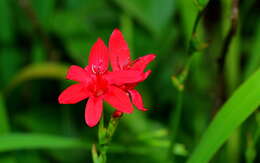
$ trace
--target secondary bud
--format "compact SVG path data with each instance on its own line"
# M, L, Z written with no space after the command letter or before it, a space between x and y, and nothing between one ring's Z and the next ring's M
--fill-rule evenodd
M122 112L118 111L114 111L113 115L111 115L115 118L121 117L123 114Z

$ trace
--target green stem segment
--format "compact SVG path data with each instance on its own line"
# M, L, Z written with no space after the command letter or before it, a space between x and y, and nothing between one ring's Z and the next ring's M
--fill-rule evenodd
M108 124L107 129L104 125L104 118L102 117L99 123L98 134L98 146L97 146L94 144L93 143L92 150L92 154L93 162L96 163L106 163L107 159L107 152L110 141L111 143L112 138L120 120L121 116L116 116L112 115Z
M180 119L182 111L182 104L183 94L183 90L179 90L178 94L177 105L176 103L176 108L175 112L171 113L174 114L170 117L174 117L173 118L170 124L171 126L172 131L171 132L171 141L169 151L170 161L171 159L173 163L174 161L174 157L173 152L176 138L176 134L177 136L180 120Z
M199 22L201 19L205 10L205 6L203 7L199 5L198 7L199 11L196 18L193 26L192 33L191 37L188 43L187 52L186 52L189 56L189 58L183 70L179 76L178 77L174 76L172 78L173 85L177 88L178 92L178 97L176 105L176 109L175 111L171 113L172 120L170 122L170 129L171 129L170 133L171 137L171 141L169 151L169 157L170 162L174 162L174 156L173 152L176 138L178 132L179 124L181 119L182 107L183 100L184 86L189 72L189 68L192 61L197 51L199 51L201 47L200 43L197 41L196 34L197 29Z

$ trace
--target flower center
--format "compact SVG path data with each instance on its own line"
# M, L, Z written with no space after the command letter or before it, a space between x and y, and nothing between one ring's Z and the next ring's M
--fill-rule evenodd
M107 91L108 87L108 82L103 78L102 77L102 76L97 74L90 85L90 88L89 86L91 93L92 91L93 95L97 97L102 95Z
M102 63L99 64L101 65L92 65L91 68L92 72L97 75L102 74L106 72L106 69L104 69Z

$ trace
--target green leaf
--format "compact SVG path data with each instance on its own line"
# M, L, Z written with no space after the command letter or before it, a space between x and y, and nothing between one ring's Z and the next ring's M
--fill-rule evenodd
M38 43L37 43L33 46L32 53L32 63L40 63L44 62L45 59L46 61L46 54L43 47Z
M52 31L65 38L71 38L74 36L86 36L84 37L88 36L86 35L90 29L89 24L84 22L84 17L73 10L73 12L63 11L59 11L54 13L50 21L50 28Z
M11 133L13 134L8 134L0 136L0 152L5 152L17 150L32 149L47 149L76 148L90 148L91 144L83 142L78 139L74 138L69 138L65 137L57 136L42 134L35 134L15 133Z
M0 94L0 135L4 135L8 133L10 131L9 120L7 113L7 109L5 103L5 101L1 93ZM9 155L5 155L7 156L1 156L0 161L0 162L9 163L16 163L16 161L14 157Z
M11 17L12 17L10 5L11 4L7 4L11 1L5 0L1 0L0 3L0 22L1 26L0 35L0 41L8 42L8 43L12 42L13 38L13 25Z
M174 9L174 0L161 0L158 4L158 0L141 0L143 1L137 0L130 0L132 1L124 0L115 0L116 3L128 13L132 16L136 18L141 23L146 26L146 28L152 32L155 32L156 34L160 34L165 27L169 22L173 13Z
M250 48L248 49L249 53L249 58L246 66L245 73L245 77L247 77L251 74L258 68L260 67L260 22L257 26L257 29L255 37L251 43L250 44Z
M234 36L229 48L226 58L225 65L225 74L227 82L227 93L230 94L236 89L241 78L240 75L240 55L241 51L240 44L240 35L236 34L238 35Z
M87 64L88 59L87 55L88 57L93 42L97 40L89 41L91 40L90 39L86 40L87 39L66 39L65 44L66 44L66 48L69 53L69 55L73 61L79 65L83 66Z
M182 0L177 2L179 3L177 4L180 11L181 22L183 26L184 30L183 28L185 34L185 38L187 39L191 37L192 31L197 14L199 11L199 10L196 6L194 2L189 0Z
M0 134L7 133L10 129L8 121L7 112L6 114L6 109L4 101L4 99L1 94L0 92Z
M65 79L66 74L67 70L68 67L64 65L55 63L43 63L41 64L36 64L30 65L21 70L20 72L16 74L7 87L4 89L5 93L16 87L18 85L26 81L36 79L42 78L61 79Z
M10 81L10 79L14 77L14 75L18 72L23 59L22 56L23 54L18 52L15 48L16 47L12 47L10 48L4 48L0 49L0 85L0 89L7 85Z
M210 160L216 152L224 143L237 127L243 123L257 108L260 104L260 83L259 85L260 77L260 68L258 71L253 74L250 78L237 89L229 100L225 103L207 129L198 145L189 159L187 163L205 163L210 161Z
M42 25L45 27L48 27L50 23L50 21L53 17L52 16L53 11L54 13L55 5L55 0L46 0L42 1L31 1L32 5L33 9L34 8L37 15L37 17Z
M126 14L122 14L120 19L121 25L121 30L124 36L124 37L128 44L129 49L130 47L132 57L134 58L136 57L132 54L134 54L133 43L133 32L134 28L133 21L130 16L129 16Z
M195 3L198 5L200 5L198 6L203 8L208 4L209 0L195 0Z

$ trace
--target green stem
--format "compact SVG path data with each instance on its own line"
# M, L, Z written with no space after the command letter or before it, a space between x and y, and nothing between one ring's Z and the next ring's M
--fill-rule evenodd
M172 112L171 117L173 117L173 119L172 119L170 124L171 126L172 131L171 134L171 141L169 151L170 161L171 159L173 163L174 161L174 156L173 152L176 138L178 131L180 121L182 110L182 104L183 94L183 90L179 90L178 93L178 97L176 107L176 111L174 112Z
M173 152L176 139L179 127L180 120L182 111L183 95L185 82L187 78L190 65L193 58L195 54L198 50L199 49L197 44L196 43L196 33L199 22L201 19L204 13L206 7L199 7L199 12L198 12L193 26L192 33L191 37L188 43L187 52L186 52L189 56L189 58L182 72L178 78L177 77L173 77L172 79L173 83L176 87L178 90L178 97L176 106L176 110L171 113L172 120L170 122L171 131L170 133L171 137L171 141L169 151L169 157L171 162L174 162L174 156Z
M112 115L111 117L107 128L104 127L104 120L103 115L99 123L98 134L98 149L97 149L95 144L93 144L92 149L92 154L93 162L96 163L106 163L107 161L107 153L108 147L111 141L115 131L117 127L121 116L114 116Z

